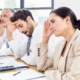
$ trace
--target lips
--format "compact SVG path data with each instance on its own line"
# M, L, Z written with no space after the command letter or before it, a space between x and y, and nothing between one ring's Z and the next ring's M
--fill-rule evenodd
M21 33L26 34L27 34L27 31Z
M26 32L23 34L27 34L27 30Z

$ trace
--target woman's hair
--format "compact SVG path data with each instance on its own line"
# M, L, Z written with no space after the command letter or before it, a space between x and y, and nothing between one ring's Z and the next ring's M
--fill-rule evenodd
M80 31L80 20L77 20L77 18L73 11L69 8L65 7L61 7L59 8L54 10L50 12L50 14L53 13L57 14L59 16L64 19L65 18L68 16L69 16L72 24L75 29L78 28Z

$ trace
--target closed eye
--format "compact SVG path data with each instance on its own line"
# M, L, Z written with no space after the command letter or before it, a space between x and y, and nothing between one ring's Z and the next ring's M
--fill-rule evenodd
M24 26L21 24L19 24L18 27L20 27L20 28Z

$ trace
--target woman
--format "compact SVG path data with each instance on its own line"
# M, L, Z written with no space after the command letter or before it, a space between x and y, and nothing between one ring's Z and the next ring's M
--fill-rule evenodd
M49 16L49 18L46 22L45 20L44 27L43 39L42 43L37 45L37 66L38 70L45 71L45 74L49 79L54 80L80 80L80 61L79 63L80 59L80 30L79 32L80 26L80 21L78 20L77 19L75 15L72 10L66 7L61 7L57 9L52 11L51 12ZM54 53L52 56L47 58L47 50L48 52L47 44L49 39L52 34L54 34L56 36L62 36L66 39L64 40L57 45ZM54 40L53 43L54 45Z

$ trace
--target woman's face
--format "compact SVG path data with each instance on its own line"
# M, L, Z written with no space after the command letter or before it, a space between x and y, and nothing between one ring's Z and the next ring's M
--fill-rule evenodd
M62 36L66 33L65 32L68 28L67 19L66 18L64 19L60 17L54 13L51 13L49 17L49 20L50 26L52 29L52 33L56 36Z

